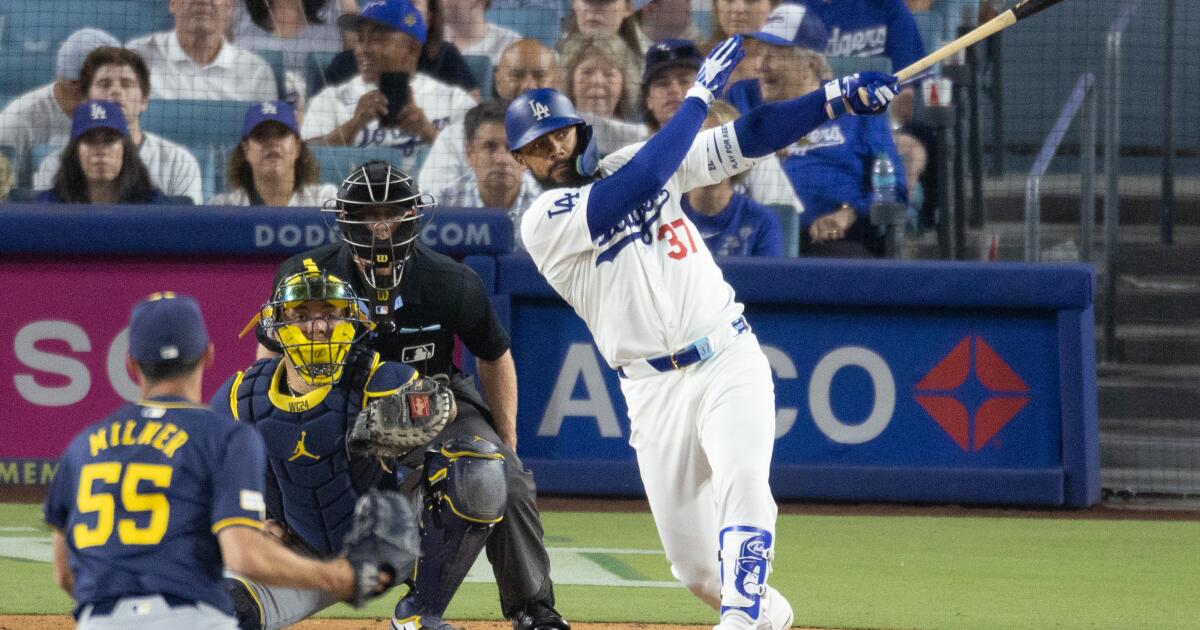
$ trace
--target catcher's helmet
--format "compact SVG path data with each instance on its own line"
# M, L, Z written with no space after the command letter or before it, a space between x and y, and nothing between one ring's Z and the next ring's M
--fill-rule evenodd
M592 128L579 116L570 100L563 94L551 88L537 88L521 93L507 108L505 121L507 144L510 151L517 151L543 135L573 125L579 127L579 140L575 165L578 173L586 177L594 174L599 164L599 155Z
M287 276L280 281L270 301L263 306L259 315L259 325L280 344L286 358L306 382L312 385L325 385L337 382L347 361L351 346L363 338L374 326L368 315L365 303L357 296L349 283L316 267L306 260L306 270ZM320 305L332 305L332 312Z
M374 289L391 290L399 286L406 261L418 236L424 209L435 205L432 196L420 192L411 176L385 161L370 161L354 169L341 185L335 199L327 202L321 210L334 217L342 237L351 247L355 256L368 262L364 272L366 282Z

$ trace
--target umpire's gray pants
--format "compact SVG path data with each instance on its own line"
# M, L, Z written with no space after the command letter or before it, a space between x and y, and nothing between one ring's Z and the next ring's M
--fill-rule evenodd
M250 592L262 613L261 621L263 630L274 630L295 624L338 602L337 597L325 591L268 586L243 578L227 571L226 577L236 579L244 584Z
M79 615L77 625L78 630L117 630L131 628L142 630L172 630L185 629L208 630L237 630L237 623L234 618L212 606L201 602L195 604L171 607L160 595L121 598L109 614L93 616L91 604L84 606Z

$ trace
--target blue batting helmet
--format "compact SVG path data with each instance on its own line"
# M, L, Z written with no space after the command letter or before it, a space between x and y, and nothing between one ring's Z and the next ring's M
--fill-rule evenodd
M545 134L570 126L580 126L580 145L584 148L579 152L576 162L576 169L581 175L590 176L596 171L599 161L598 151L592 129L578 114L570 100L565 95L551 88L537 88L521 93L507 108L505 120L507 143L510 151L517 151Z

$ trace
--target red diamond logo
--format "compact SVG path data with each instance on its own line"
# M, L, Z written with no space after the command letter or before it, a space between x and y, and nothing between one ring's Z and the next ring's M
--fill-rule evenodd
M1028 387L1021 378L981 337L971 336L962 340L916 384L914 398L964 452L979 451L1028 404L1030 399ZM988 397L975 411L973 422L970 412L956 394L973 371L977 379L988 392Z

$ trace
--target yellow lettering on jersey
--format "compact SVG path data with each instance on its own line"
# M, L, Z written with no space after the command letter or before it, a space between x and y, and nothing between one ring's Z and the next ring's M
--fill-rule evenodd
M137 425L135 420L126 420L120 443L122 445L133 445L135 444L133 432Z
M110 428L109 445L116 446L120 444L119 438L120 426L121 426L119 422L112 422Z
M102 451L108 449L107 434L105 429L100 429L89 436L89 447L91 456L95 457Z
M166 444L162 449L162 452L169 458L173 458L175 451L185 443L187 442L189 437L186 431L179 430Z
M162 427L162 422L154 421L150 421L144 425L136 441L136 445L150 445L157 431Z
M171 423L167 423L157 435L151 445L152 447L160 450L164 449L166 441L171 435L177 431L177 427Z
M287 402L289 412L298 413L310 409L309 401L302 399Z

